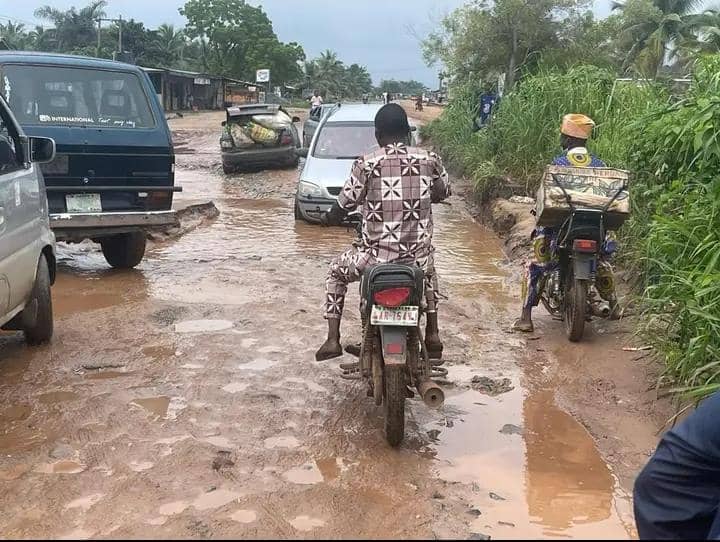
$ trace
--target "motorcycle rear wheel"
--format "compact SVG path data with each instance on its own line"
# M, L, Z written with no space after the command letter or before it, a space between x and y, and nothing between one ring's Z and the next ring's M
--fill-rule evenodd
M567 337L572 342L577 342L581 340L584 332L586 318L587 300L587 281L573 278L567 282L568 284L565 295L565 319L564 317Z
M384 373L385 386L384 401L385 430L387 442L394 447L398 446L402 441L404 437L406 388L405 366L399 365L397 366L386 366Z

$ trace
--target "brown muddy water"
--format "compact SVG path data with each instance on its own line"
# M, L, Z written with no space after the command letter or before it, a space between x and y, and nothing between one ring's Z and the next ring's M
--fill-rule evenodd
M390 449L383 440L381 411L372 406L361 385L340 380L336 361L316 363L312 354L323 338L322 289L328 260L351 242L352 232L295 223L289 196L298 173L289 170L227 177L218 174L215 162L191 168L180 162L177 175L186 190L177 203L213 199L221 216L176 240L153 245L139 268L132 272L111 272L93 244L60 247L61 270L54 290L57 334L51 346L28 349L16 334L0 335L0 490L0 537L144 537L397 538L466 537L479 532L497 538L627 538L633 535L630 503L584 427L556 406L550 363L507 329L517 302L497 238L472 220L459 197L436 209L436 247L441 291L450 298L440 306L449 384L444 408L433 412L416 399L409 400L406 440L399 449ZM472 377L509 378L512 390L492 397L472 388ZM358 339L357 290L351 286L343 328L345 342ZM210 135L196 135L200 146Z

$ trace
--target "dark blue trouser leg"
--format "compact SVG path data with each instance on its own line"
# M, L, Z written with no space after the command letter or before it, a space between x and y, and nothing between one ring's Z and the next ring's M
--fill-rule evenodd
M720 503L720 391L702 402L698 409L663 436L655 453L635 482L634 495L635 518L641 539L720 539L720 519L718 507Z

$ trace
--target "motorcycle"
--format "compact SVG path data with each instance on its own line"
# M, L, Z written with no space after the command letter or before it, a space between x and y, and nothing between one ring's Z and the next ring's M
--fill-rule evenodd
M566 334L570 341L577 342L582 338L586 321L590 319L591 315L606 318L610 316L610 305L595 296L595 281L598 264L602 251L609 252L606 243L606 224L608 211L617 198L627 189L627 183L623 184L617 192L603 208L598 209L577 207L563 185L556 176L552 175L554 182L561 190L570 209L569 215L559 227L554 248L557 264L554 269L547 274L541 287L540 300L551 315L564 321Z
M444 393L437 383L432 381L430 377L447 376L447 369L440 367L442 360L430 360L425 345L421 324L422 317L427 307L425 296L425 278L423 270L415 264L395 263L382 263L370 267L362 274L360 284L360 311L362 326L362 335L358 362L340 365L344 371L343 378L351 380L364 380L368 385L368 396L373 397L376 405L383 406L386 441L392 446L398 446L404 438L405 424L405 400L415 394L409 389L414 387L426 405L438 409L444 402ZM360 231L360 224L355 224L356 230Z

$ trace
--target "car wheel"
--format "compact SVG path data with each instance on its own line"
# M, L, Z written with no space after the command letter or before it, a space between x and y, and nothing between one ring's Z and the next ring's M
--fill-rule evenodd
M39 345L47 342L52 338L54 327L50 284L51 280L47 261L45 255L41 255L38 262L36 277L32 292L31 299L21 315L22 328L26 342L30 345Z
M142 261L145 252L146 244L146 237L143 231L129 233L116 235L111 237L101 239L100 242L103 254L106 260L113 268L124 269L129 269L134 267Z
M295 200L294 211L294 216L295 220L303 220L303 218L297 200Z
M224 174L228 175L233 173L235 172L235 168L232 167L223 163L222 167Z

